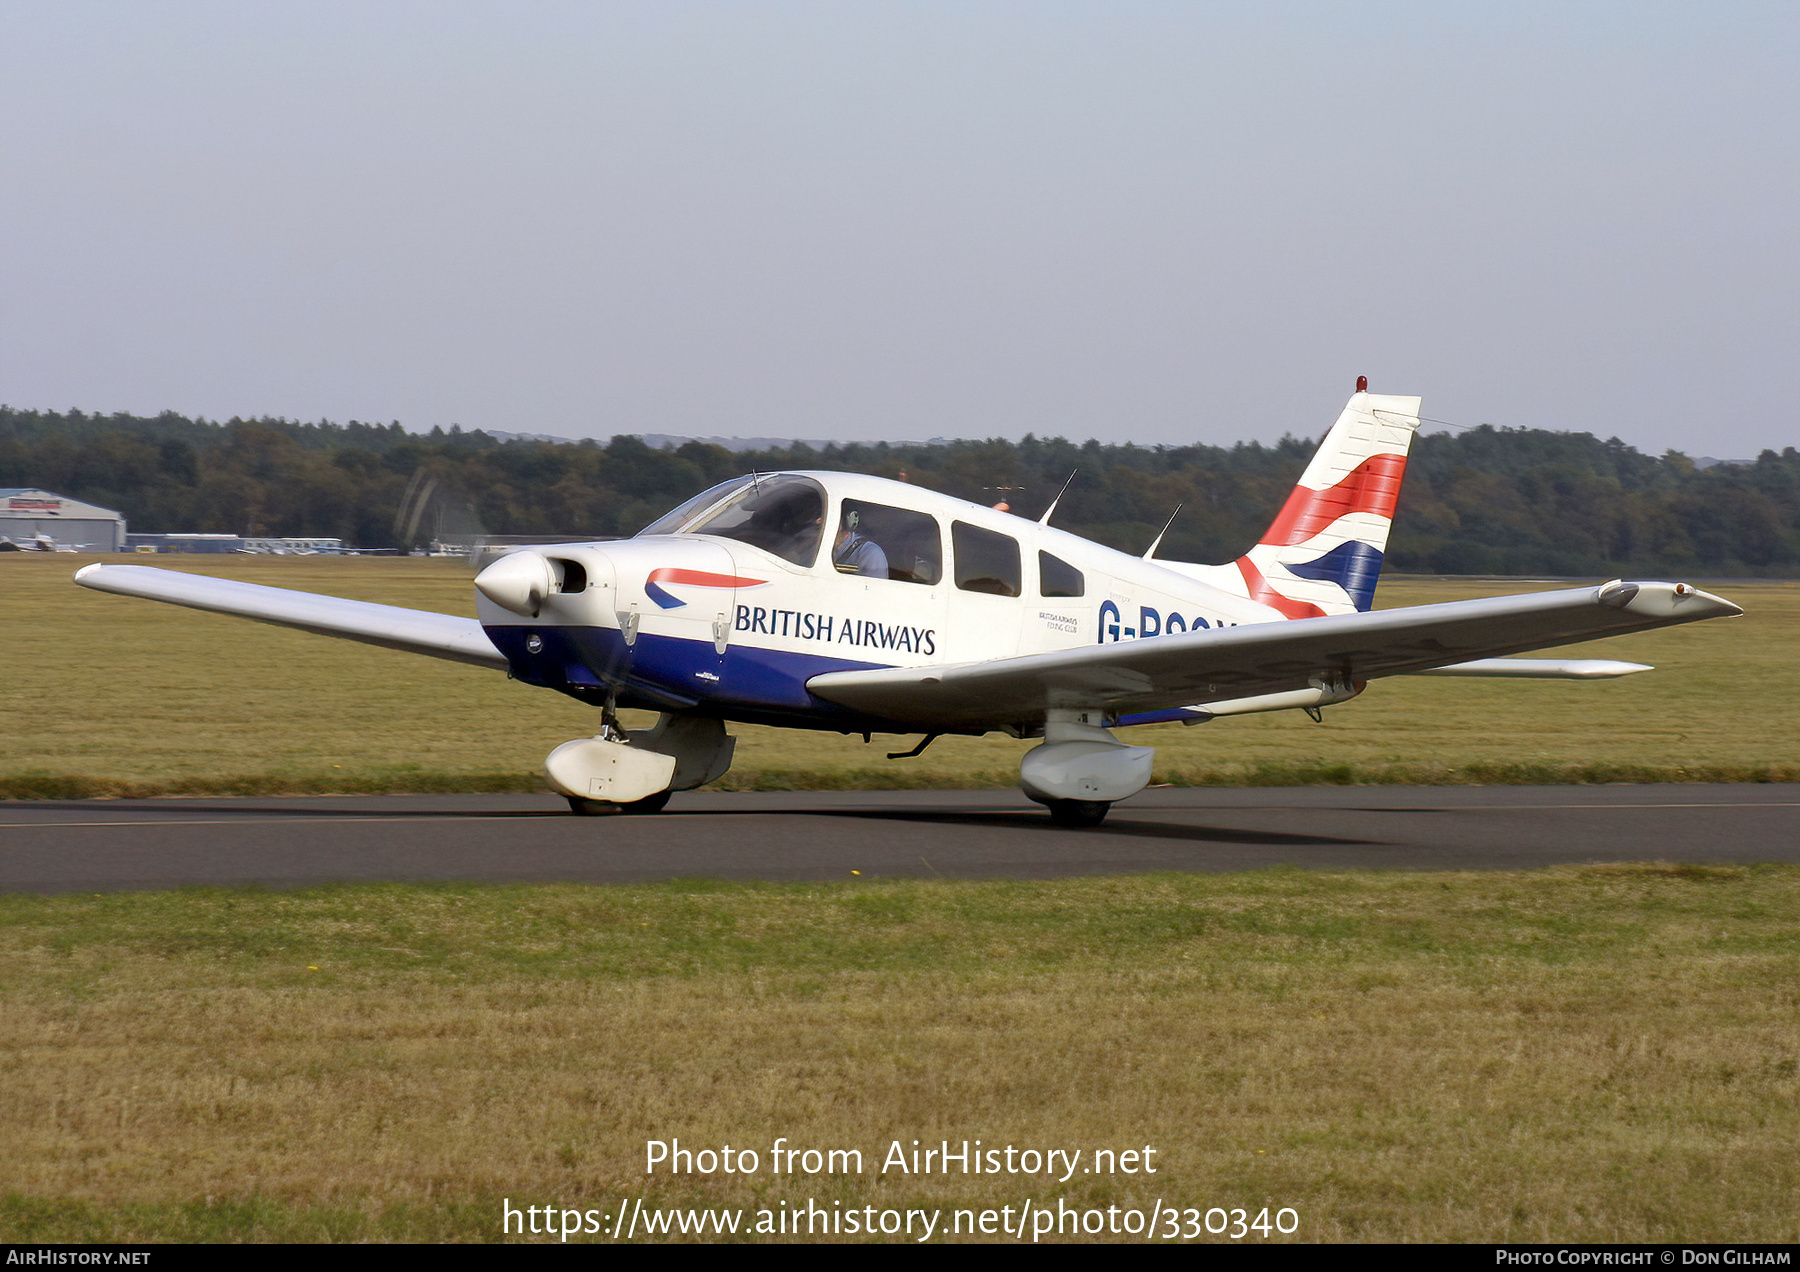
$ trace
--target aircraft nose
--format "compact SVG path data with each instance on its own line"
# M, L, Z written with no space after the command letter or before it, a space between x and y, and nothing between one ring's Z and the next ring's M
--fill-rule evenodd
M548 559L536 551L525 550L508 554L489 565L475 578L474 585L481 594L498 606L525 617L537 617L545 599L557 586L555 573Z

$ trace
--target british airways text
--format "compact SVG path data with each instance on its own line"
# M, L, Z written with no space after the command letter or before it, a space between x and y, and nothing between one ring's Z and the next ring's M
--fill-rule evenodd
M901 624L887 624L870 620L850 619L811 612L738 605L736 609L735 630L866 647L905 651L925 655L936 654L935 629L922 629Z

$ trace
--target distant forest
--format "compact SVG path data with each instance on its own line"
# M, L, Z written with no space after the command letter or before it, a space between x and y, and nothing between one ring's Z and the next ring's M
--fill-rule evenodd
M1035 438L908 445L805 446L737 453L700 441L658 450L629 435L598 442L499 441L478 430L409 434L398 424L191 419L168 412L153 418L25 411L0 406L0 486L37 487L121 511L135 530L339 537L356 546L410 548L441 533L628 536L706 486L750 470L826 469L900 477L924 487L1036 517L1077 469L1053 524L1122 550L1143 552L1178 503L1183 508L1158 554L1170 559L1223 563L1243 553L1267 527L1317 444L1290 436L1273 445L1145 447ZM1387 561L1400 571L1460 574L1800 576L1800 451L1764 451L1754 462L1698 468L1685 454L1645 455L1614 438L1484 425L1461 433L1421 435L1413 446ZM429 516L396 524L408 487L435 491Z

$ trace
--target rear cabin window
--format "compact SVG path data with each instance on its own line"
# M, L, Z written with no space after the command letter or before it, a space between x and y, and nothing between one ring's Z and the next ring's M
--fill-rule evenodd
M940 527L933 516L915 511L856 500L843 500L833 543L832 562L839 572L935 586L942 578L942 549Z
M1082 572L1054 555L1039 551L1040 595L1046 598L1078 598L1084 596L1084 577Z
M961 590L1013 597L1021 595L1021 558L1018 542L1009 536L957 521L953 523L953 541L956 587Z

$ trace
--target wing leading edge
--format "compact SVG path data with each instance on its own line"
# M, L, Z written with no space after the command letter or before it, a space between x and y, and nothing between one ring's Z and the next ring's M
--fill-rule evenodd
M503 670L509 665L475 619L351 600L148 567L90 564L73 576L81 587L156 600L465 663Z
M1348 685L1385 676L1418 673L1516 653L1743 612L1731 602L1682 584L1615 581L1601 586L1233 627L960 665L825 673L808 681L808 689L820 698L918 729L980 729L1041 720L1048 708L1103 709L1123 716L1304 691L1325 684Z

